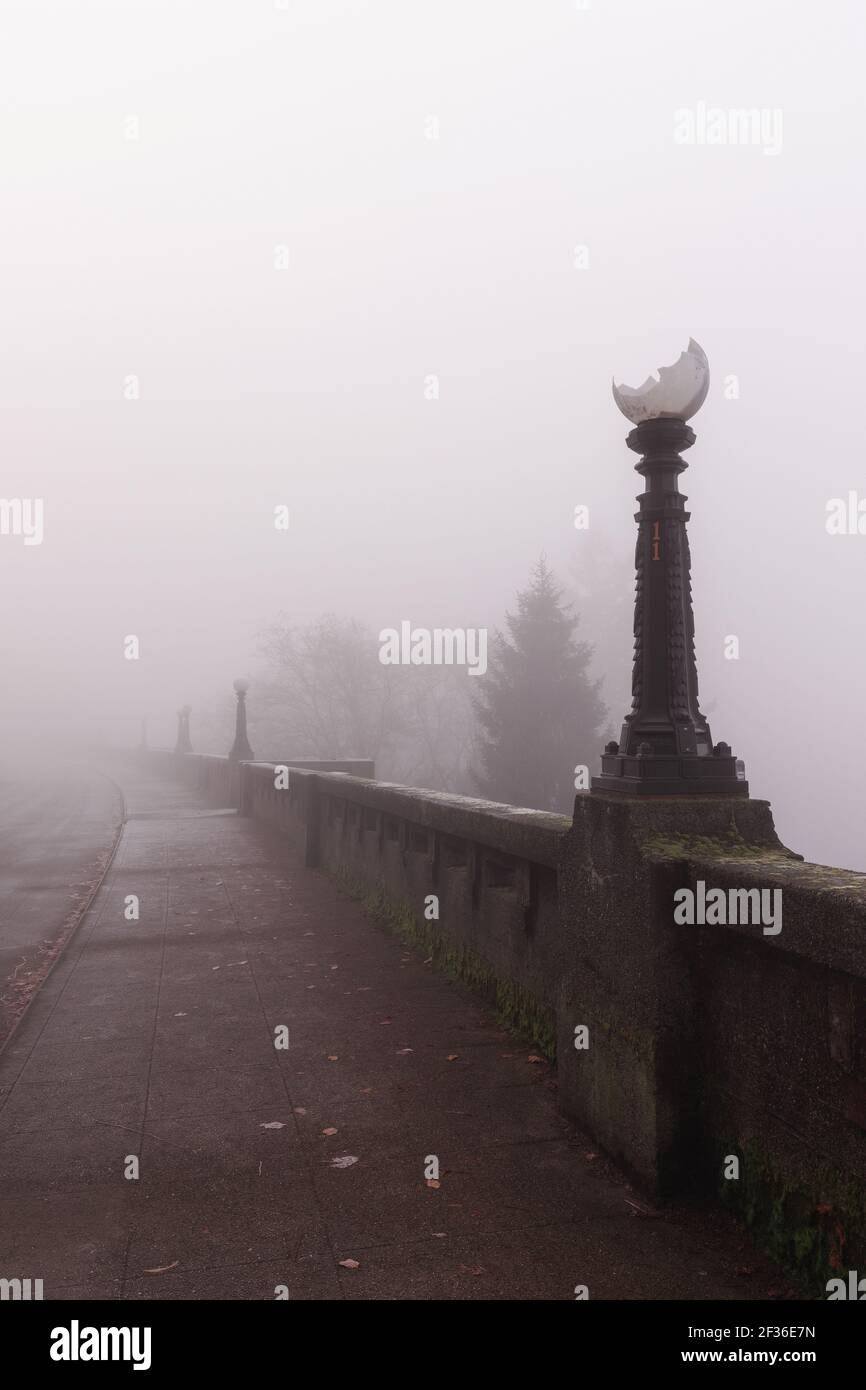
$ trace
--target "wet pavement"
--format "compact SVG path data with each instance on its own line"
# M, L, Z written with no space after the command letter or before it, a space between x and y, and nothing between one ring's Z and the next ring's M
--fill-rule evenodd
M461 985L433 972L421 955L378 927L323 874L307 870L271 832L131 765L119 774L129 814L114 861L80 927L0 1057L0 1277L43 1278L45 1298L202 1299L575 1299L575 1286L586 1285L591 1299L761 1299L784 1282L722 1214L655 1211L556 1110L555 1078L527 1046L498 1027Z

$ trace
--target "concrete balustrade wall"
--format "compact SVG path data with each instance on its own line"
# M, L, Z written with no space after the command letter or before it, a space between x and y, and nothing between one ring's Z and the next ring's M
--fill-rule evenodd
M224 755L213 755L192 753L179 755L169 750L150 749L139 753L149 765L171 776L176 777L203 794L208 801L217 806L241 808L241 767L248 768L262 767L267 770L269 781L273 784L273 763L241 764ZM304 759L289 761L283 765L315 771L343 772L360 777L374 777L374 762L364 759L334 760L330 761Z
M568 821L559 816L398 787L318 778L319 857L324 867L340 875L423 944L435 961L474 983L507 1018L532 1034L548 1052L553 1052L560 944L557 869L561 841L568 830Z
M767 802L713 799L641 801L579 795L560 879L561 922L576 945L559 1004L560 1093L564 1109L582 1119L604 1144L659 1194L714 1191L755 1227L767 1249L819 1289L839 1266L866 1268L866 1015L866 875L804 863L778 841ZM707 890L781 889L781 931L765 934L763 924L681 925L674 922L675 892L686 887L697 895L699 881ZM572 1025L589 1022L594 1040L585 1066L567 1054Z
M149 764L169 775L174 776L201 793L212 804L224 806L237 806L239 793L238 764L233 762L226 756L191 754L179 755L167 750L147 750L143 755Z
M559 1103L654 1196L715 1192L738 1209L776 1256L816 1283L842 1267L866 1266L866 896L866 876L804 863L778 841L768 803L731 798L649 799L577 794L573 821L555 815L375 782L372 765L289 763L289 787L277 789L273 764L151 754L157 765L272 827L311 866L328 871L435 960L474 985L549 1055L557 1054ZM674 921L675 891L709 888L782 888L782 930L771 936L755 925L680 925Z
M705 1149L705 1166L722 1195L759 1218L775 1254L804 1266L820 1288L834 1265L866 1271L866 875L798 862L764 851L736 857L721 852L711 857L697 848L675 861L678 881L693 888L699 880L723 888L780 888L783 927L776 936L745 926L682 928L693 994L695 1068L698 1081L695 1109ZM733 1152L742 1160L739 1184L723 1179L725 1156Z

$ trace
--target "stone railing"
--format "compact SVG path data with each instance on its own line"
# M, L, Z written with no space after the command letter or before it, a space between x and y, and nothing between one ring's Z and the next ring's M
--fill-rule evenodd
M149 766L181 779L188 785L199 791L213 804L241 809L241 769L260 766L270 769L274 764L243 764L224 755L198 754L194 753L178 754L169 750L151 749L138 754L139 758L144 758ZM315 771L338 772L370 778L374 777L374 762L366 759L334 760L330 761L304 759L291 761L287 766Z

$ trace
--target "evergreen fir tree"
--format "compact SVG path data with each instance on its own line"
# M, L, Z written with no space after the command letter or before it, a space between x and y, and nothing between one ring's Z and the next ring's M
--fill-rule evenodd
M593 765L598 752L607 713L599 694L601 681L591 681L588 672L592 649L588 643L574 640L579 618L573 616L543 556L532 573L530 586L517 594L517 612L506 614L507 635L497 631L492 642L487 673L474 703L481 732L479 742L480 765L474 777L480 795L506 803L571 814L574 798L574 769L577 764Z

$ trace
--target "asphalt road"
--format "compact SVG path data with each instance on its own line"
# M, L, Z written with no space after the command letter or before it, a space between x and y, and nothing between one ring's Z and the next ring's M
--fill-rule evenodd
M0 769L0 1042L4 1039L75 925L108 861L123 814L122 794L108 777L77 764L59 765L51 759L40 765L35 759L32 768Z

